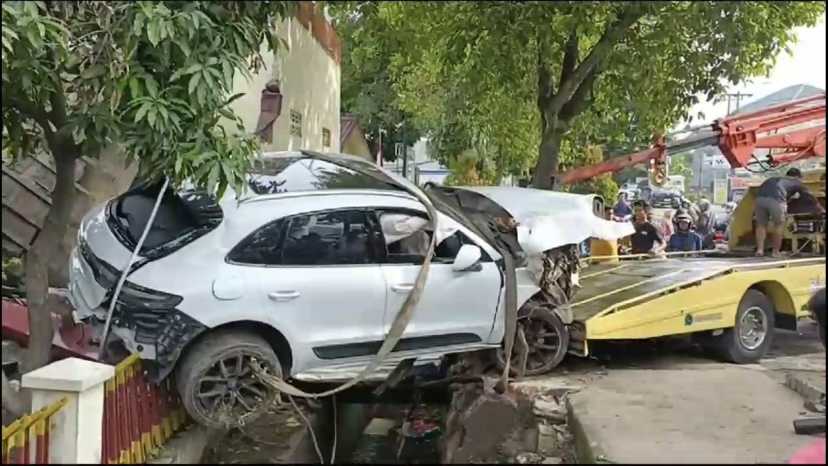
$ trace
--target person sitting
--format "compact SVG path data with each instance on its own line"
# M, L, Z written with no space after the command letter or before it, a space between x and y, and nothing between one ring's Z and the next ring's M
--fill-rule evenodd
M657 228L651 222L648 218L649 205L646 201L638 200L633 205L633 223L635 230L630 240L631 245L630 252L633 254L658 254L663 251L665 244Z
M668 252L690 251L698 251L702 250L702 237L697 233L692 230L693 224L692 219L688 212L680 209L674 217L675 231L670 237L667 244L667 248Z
M628 198L627 193L622 191L618 193L617 202L612 210L613 216L623 218L632 215L632 209L628 202Z
M807 198L812 196L802 182L802 172L797 168L790 168L784 177L772 177L767 179L757 188L754 208L755 226L756 256L764 256L765 242L770 222L774 224L772 250L772 257L779 257L781 249L785 225L788 202L796 195ZM824 213L824 209L816 203L817 212Z

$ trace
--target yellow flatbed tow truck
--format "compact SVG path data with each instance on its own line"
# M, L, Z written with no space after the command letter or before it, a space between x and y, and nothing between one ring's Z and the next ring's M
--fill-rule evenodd
M717 348L724 359L738 363L751 363L760 359L769 348L775 328L795 330L797 321L808 316L805 303L817 289L825 286L825 216L813 204L825 205L825 168L804 172L803 181L813 197L789 201L782 250L788 254L786 259L754 257L755 250L753 213L757 186L750 187L732 215L728 252L645 260L635 257L618 257L616 241L592 240L592 262L580 271L580 288L570 300L572 312L568 348L569 352L583 356L589 355L589 343L601 340L635 340L684 335L690 335ZM660 135L654 138L655 146L643 151L610 158L598 164L576 168L556 176L553 181L562 184L576 183L639 164L649 164L651 185L662 186L667 182L667 153L716 145L732 167L764 171L772 167L784 171L785 165L812 158L825 160L825 93L749 113L726 118L692 129L693 133L684 139L667 142Z
M737 363L752 363L762 358L769 347L774 328L795 330L797 320L809 316L805 306L815 288L825 284L825 257L778 259L763 257L730 257L712 254L706 257L673 257L665 259L639 260L633 259L590 265L582 270L581 288L571 303L574 321L570 341L570 351L583 356L589 355L589 342L600 340L639 340L690 334L703 336L719 350L724 359Z

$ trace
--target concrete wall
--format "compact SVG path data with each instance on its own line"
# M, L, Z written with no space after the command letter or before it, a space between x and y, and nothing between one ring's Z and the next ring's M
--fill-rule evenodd
M306 149L327 152L338 152L340 145L340 54L339 41L331 27L320 13L314 12L310 2L301 2L300 10L296 18L278 23L275 27L277 33L287 45L274 55L263 46L263 55L266 66L249 81L242 76L236 77L234 94L242 92L246 95L230 104L243 121L247 132L254 132L260 114L261 92L267 83L273 80L279 80L283 97L281 114L274 124L272 143L264 144L264 150L285 150ZM291 133L291 115L294 111L301 119L301 135ZM323 145L323 130L330 131L329 144Z
M342 145L342 153L357 156L373 162L375 161L368 144L362 131L359 127L355 127Z

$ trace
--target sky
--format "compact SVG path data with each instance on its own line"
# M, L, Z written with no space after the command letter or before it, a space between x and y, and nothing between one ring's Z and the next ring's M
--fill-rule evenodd
M826 90L826 18L824 14L816 26L804 28L796 28L797 42L790 47L792 52L790 56L783 52L778 58L769 78L761 77L755 78L752 83L731 87L728 92L732 94L737 92L754 94L742 101L742 105L792 85L807 84ZM717 118L725 116L727 112L727 102L716 104L703 102L694 107L692 115L702 111L705 115L705 122L711 122ZM735 111L735 99L730 103ZM700 96L700 100L705 100L707 96Z

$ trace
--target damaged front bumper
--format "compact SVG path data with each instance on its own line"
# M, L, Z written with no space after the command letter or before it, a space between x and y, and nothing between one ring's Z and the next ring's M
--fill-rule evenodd
M170 373L186 344L204 331L206 327L177 308L184 298L173 294L146 288L127 281L123 284L112 312L110 329L103 342L103 332L115 289L122 272L104 260L92 253L86 241L80 239L71 259L70 269L68 301L73 310L76 322L84 324L86 334L100 349L101 359L106 362L117 362L123 357L137 352L145 362L151 379L158 380L165 378Z
M151 380L156 381L166 378L172 370L186 345L204 331L206 327L177 309L154 308L144 305L137 307L123 303L119 300L113 311L109 332L105 344L100 344L106 320L106 309L100 308L93 313L80 314L76 312L76 319L89 330L90 337L100 345L102 361L117 362L129 355L138 353L143 361L147 363L145 367Z

